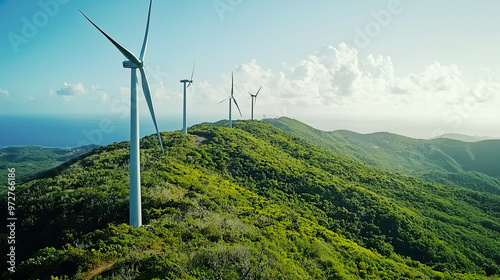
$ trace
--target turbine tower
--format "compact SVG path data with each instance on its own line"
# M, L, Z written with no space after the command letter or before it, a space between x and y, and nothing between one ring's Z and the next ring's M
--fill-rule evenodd
M257 92L256 94L253 94L249 92L250 95L252 100L251 111L251 120L254 120L254 105L256 102L257 97L262 87L262 85ZM255 102L254 104L254 100L255 98Z
M232 79L231 94L229 97L225 99L220 102L221 103L227 100L229 100L229 128L232 128L232 114L231 108L232 102L233 100L240 114L240 116L242 116L241 111L234 97L234 81L233 72L232 74Z
M161 137L158 128L152 101L148 80L144 68L144 55L145 57L148 41L152 0L150 0L146 29L140 57L138 58L131 52L117 42L107 34L88 18L84 13L80 11L84 17L106 37L128 60L123 62L123 67L131 69L131 97L130 142L130 225L139 228L142 224L141 188L140 181L140 158L139 135L139 109L137 103L137 69L139 69L141 75L143 92L148 105L149 109L157 134L162 152L164 152Z
M184 88L183 105L183 131L186 135L187 133L186 114L186 89L192 85L193 81L194 72L195 68L195 64L194 62L193 67L191 78L190 80L184 79L186 80L181 80L180 82L184 84ZM192 86L191 89L193 89ZM186 85L187 82L187 87Z

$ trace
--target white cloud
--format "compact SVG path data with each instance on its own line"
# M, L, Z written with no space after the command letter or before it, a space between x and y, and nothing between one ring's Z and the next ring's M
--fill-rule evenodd
M108 102L110 98L108 94L104 92L100 94L100 98L101 102Z
M282 104L306 106L312 106L323 105L336 107L341 106L350 106L354 104L376 105L384 104L431 107L446 106L462 102L467 95L474 95L480 100L490 100L500 87L500 83L491 81L480 81L471 87L466 85L461 73L456 65L445 66L435 62L427 66L425 71L404 76L397 76L392 61L390 57L369 55L362 60L356 50L341 42L337 47L329 46L323 46L316 55L311 55L295 64L284 63L281 71L264 70L255 60L237 67L235 74L239 73L238 83L246 90L256 89L263 84L272 94L274 100Z
M0 95L9 96L9 92L6 90L0 88Z
M468 98L472 98L478 102L478 103L497 102L499 97L500 89L500 81L498 77L493 73L489 72L488 76L481 78L478 82L474 83L472 87L470 88Z
M130 88L124 87L120 87L120 94L123 96L127 96L129 97L131 93L130 90Z
M180 91L174 92L168 91L163 82L164 81L160 81L160 82L155 83L151 89L153 102L170 101L175 98L180 100L182 94Z
M213 86L207 81L202 81L192 85L195 87L196 91L194 98L200 104L215 104L228 96L231 93L227 90L230 88L226 85L217 88Z
M31 96L23 96L22 99L24 101L29 101L27 102L35 101L36 99L35 97Z
M43 92L48 94L49 97L52 97L56 95L55 91L53 89L49 89L45 88L43 91Z
M105 103L109 101L110 99L110 97L107 92L103 89L101 85L97 83L98 84L91 85L90 88L92 92L92 95L95 94L98 96L98 100L102 103Z
M86 92L86 90L84 86L80 83L74 85L66 82L64 82L63 87L62 85L61 89L56 92L58 95L67 96L73 96L84 95Z

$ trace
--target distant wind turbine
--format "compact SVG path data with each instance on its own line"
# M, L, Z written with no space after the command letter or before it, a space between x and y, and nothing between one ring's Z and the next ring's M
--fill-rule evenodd
M139 228L142 224L141 188L140 183L140 163L139 130L139 115L137 103L137 68L140 71L142 80L142 87L157 134L162 152L164 152L161 137L158 128L152 101L148 80L144 68L144 57L146 52L148 41L150 20L152 0L150 0L146 29L140 57L138 58L131 52L117 42L107 34L88 18L84 13L80 11L84 17L102 33L128 60L123 62L123 68L131 68L131 115L130 138L130 225Z
M191 86L193 82L193 78L195 69L195 63L193 63L193 68L191 77L188 81L187 79L179 81L184 84L184 88L183 105L183 131L186 135L187 133L186 114L186 89ZM193 90L193 87L191 87L191 90ZM187 87L186 85L187 82Z
M234 101L234 102L237 107L240 114L240 116L242 116L241 111L234 97L234 82L233 71L232 73L232 80L231 95L227 98L221 101L220 103L224 102L227 100L229 100L229 128L232 128L232 118L231 109L232 101Z
M262 85L257 92L256 94L253 94L249 92L250 95L252 100L251 115L251 120L255 119L254 118L254 105L256 102L257 97L262 87Z

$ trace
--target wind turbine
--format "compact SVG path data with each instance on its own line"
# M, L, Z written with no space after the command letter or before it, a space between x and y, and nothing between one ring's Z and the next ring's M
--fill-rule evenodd
M237 107L240 114L240 116L242 116L241 111L234 97L234 82L233 71L232 74L232 80L231 95L227 98L223 100L220 102L218 103L221 103L227 100L229 100L229 128L232 128L232 121L231 106L233 100L234 102Z
M254 118L254 100L255 98L255 102L256 104L256 100L259 93L262 87L262 85L257 92L256 94L253 94L249 92L250 95L252 100L251 115L251 120L255 119Z
M184 84L184 88L183 105L183 131L186 135L187 134L186 115L186 89L190 86L191 86L193 82L192 78L193 79L195 67L195 63L194 62L193 67L192 74L190 80L184 79L186 80L181 80L180 82ZM192 86L191 89L193 89ZM186 85L187 82L187 87Z
M160 134L158 128L152 101L148 80L144 68L144 55L145 57L148 41L152 0L150 0L146 29L140 57L138 58L131 52L117 42L107 34L88 18L81 10L80 13L110 41L128 60L123 62L123 68L131 68L131 105L130 148L130 225L139 228L142 224L141 188L140 181L140 158L139 135L139 115L137 103L137 68L140 71L142 80L142 87L157 134L162 152L164 152Z

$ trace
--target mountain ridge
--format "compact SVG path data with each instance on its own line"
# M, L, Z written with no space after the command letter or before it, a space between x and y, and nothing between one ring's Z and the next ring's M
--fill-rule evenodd
M478 142L488 140L498 140L498 138L486 136L468 135L456 133L446 133L448 134L443 134L435 137L431 139L438 139L443 138L457 140L464 142Z
M289 118L263 120L274 126L284 130L300 138L352 159L357 160L376 167L413 176L430 181L464 187L476 190L500 194L500 170L494 167L500 166L500 140L487 140L479 142L469 143L451 139L435 139L431 140L417 139L390 133L384 133L362 134L344 130L328 132L318 130L305 124Z

